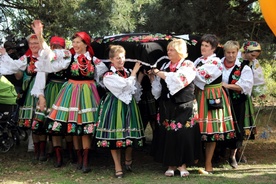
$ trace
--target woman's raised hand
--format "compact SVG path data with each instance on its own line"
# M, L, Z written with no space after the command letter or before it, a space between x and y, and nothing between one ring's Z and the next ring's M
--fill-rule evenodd
M31 25L32 28L37 36L42 36L43 32L43 25L41 21L39 20L34 20L32 24Z

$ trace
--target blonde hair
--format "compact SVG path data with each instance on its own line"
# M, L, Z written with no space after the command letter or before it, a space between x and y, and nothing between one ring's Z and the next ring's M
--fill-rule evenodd
M230 40L226 42L223 46L224 51L231 49L236 49L238 52L240 48L239 42L237 41Z
M171 41L167 46L167 51L169 47L170 47L174 48L179 55L180 57L185 59L188 55L187 50L187 46L185 41L181 39L175 39Z
M124 48L125 47L123 47L120 45L110 45L109 48L110 49L109 52L109 58L111 58L115 57L116 54L120 53L124 53L125 55L126 52Z

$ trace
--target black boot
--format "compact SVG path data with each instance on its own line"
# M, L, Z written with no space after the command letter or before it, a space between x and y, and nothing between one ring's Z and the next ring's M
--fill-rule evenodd
M77 169L80 170L82 169L83 163L83 156L82 149L78 149L77 151L76 149L77 157Z
M63 162L62 159L62 148L59 146L58 146L54 148L56 157L56 161L54 165L54 167L61 167Z
M32 160L39 160L40 150L40 142L36 142L35 144L34 142L34 159Z
M39 161L44 161L42 162L47 161L46 152L45 154L46 150L46 141L40 141L40 150Z
M66 142L66 147L69 159L70 164L71 163L75 163L76 161L76 160L73 149L73 142Z
M83 152L83 164L82 171L83 173L87 173L91 171L91 168L89 166L89 158L88 160L89 156L89 149L84 149Z

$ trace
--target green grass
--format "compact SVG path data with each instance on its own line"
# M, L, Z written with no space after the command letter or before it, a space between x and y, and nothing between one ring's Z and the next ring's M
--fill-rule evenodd
M114 168L112 159L108 150L98 150L97 153L92 153L91 162L92 172L85 174L75 169L75 165L69 164L60 168L53 168L53 159L43 163L32 163L32 153L27 153L27 142L23 142L20 146L15 147L7 153L0 155L0 183L6 184L13 183L36 184L51 183L64 184L91 183L104 183L141 184L147 183L152 184L174 183L197 184L233 184L256 183L265 184L276 183L276 122L275 117L270 113L275 114L273 108L262 107L260 110L256 109L259 113L256 122L258 133L256 140L246 142L245 154L248 160L248 164L240 164L237 170L232 169L225 160L214 166L214 174L206 176L198 175L198 169L203 168L203 164L197 167L189 167L190 176L186 178L181 178L178 173L173 177L169 178L164 176L165 168L159 163L154 162L152 157L148 154L148 149L144 150L135 150L133 154L133 172L125 172L124 178L120 179L114 178ZM267 132L268 137L265 139L260 136L263 132ZM146 131L148 141L151 137L149 128Z

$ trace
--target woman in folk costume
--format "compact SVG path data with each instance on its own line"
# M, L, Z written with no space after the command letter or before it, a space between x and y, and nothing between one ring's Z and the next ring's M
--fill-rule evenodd
M77 153L77 160L78 164L77 169L81 169L84 174L91 171L88 160L89 152L91 145L91 136L93 132L96 119L96 112L100 99L96 85L96 80L98 80L100 75L107 71L105 64L95 57L93 50L90 44L91 40L90 36L85 32L76 32L72 38L72 43L73 47L71 50L72 55L70 64L66 71L67 81L62 87L48 116L49 126L52 121L52 131L59 132L65 134L73 135L73 139L74 147ZM62 62L52 62L49 67L46 65L38 67L41 71L54 72L60 71L60 66L65 64Z
M242 45L239 52L238 57L241 61L247 64L251 69L253 73L253 84L252 93L250 98L250 96L247 97L246 106L246 115L244 129L244 139L255 139L255 134L257 133L255 121L254 116L254 109L252 101L252 97L258 98L262 101L264 101L266 97L266 90L267 90L264 77L263 71L261 66L258 60L257 59L261 53L261 46L258 42L254 41L245 41ZM237 152L237 160L241 161L246 163L247 161L246 157L242 154L240 147Z
M245 41L242 45L239 53L238 58L242 58L242 60L244 60L248 61L248 66L252 69L254 82L252 92L252 96L261 98L263 101L265 98L266 90L267 90L264 77L263 71L261 66L258 60L257 59L261 53L261 46L258 42L254 41Z
M37 123L34 127L39 130L39 127L46 128L46 132L50 135L49 140L52 138L52 145L54 149L56 156L56 161L54 165L56 167L60 167L62 164L62 135L52 131L51 126L47 126L44 124L46 119L47 113L50 111L55 99L66 80L65 70L70 63L71 59L71 54L69 50L65 50L65 41L62 37L54 36L50 39L50 47L48 47L44 40L42 36L43 31L42 29L43 25L39 24L40 20L37 26L35 32L39 39L40 43L44 43L44 47L39 58L39 60L35 65L39 65L40 62L42 66L44 66L53 62L58 62L58 60L64 60L64 65L60 65L60 72L51 73L47 74L47 78L45 72L38 71L34 86L32 89L31 93L38 98L38 107L36 111L33 123ZM65 136L67 149L72 156L73 146L72 136Z
M184 60L188 56L187 51L187 46L185 41L181 39L175 39L168 44L167 48L167 52L170 62L166 63L160 69L153 69L152 72L155 76L152 82L152 93L159 103L160 123L158 127L156 139L152 141L155 147L156 146L154 155L156 161L161 162L168 168L164 175L169 177L174 176L175 169L180 171L180 177L187 177L189 173L186 166L194 164L194 161L199 159L200 143L199 125L194 123L194 118L196 118L197 110L197 105L195 100L194 91L195 87L193 81L196 75L196 70L193 64L190 60Z
M110 45L109 57L112 63L109 71L104 74L103 79L103 83L108 91L106 97L101 102L99 109L99 114L95 136L98 147L107 148L111 150L111 152L115 166L115 177L119 178L123 177L123 172L121 162L121 149L125 148L125 167L127 171L132 171L132 147L143 146L144 130L138 106L134 97L135 94L140 93L140 91L137 87L136 75L140 67L140 63L136 63L132 71L130 71L124 67L125 59L125 49L119 45Z
M198 122L200 127L201 137L202 142L205 143L205 170L199 170L199 174L208 174L212 173L213 169L212 164L212 159L216 145L216 141L223 141L229 139L234 139L236 135L235 136L234 122L232 116L229 100L225 91L222 87L222 75L223 67L220 60L214 53L218 45L218 40L216 36L211 34L205 34L201 39L201 52L202 56L197 59L194 64L197 69L197 73L194 82L197 87L196 92L196 96L198 104Z
M37 37L35 34L32 34L27 37L29 48L25 54L17 60L13 60L9 55L5 53L5 54L1 56L1 62L3 62L1 67L5 66L9 72L9 74L13 73L17 73L19 70L23 71L23 84L22 88L24 92L23 95L19 101L20 108L19 111L19 125L29 128L32 128L32 121L34 114L37 99L33 96L32 96L30 92L33 86L35 79L37 73L35 69L36 69L35 64L39 55L39 50L42 48ZM46 137L45 132L41 131L37 131L31 135L33 140L35 151L35 155L34 160L46 161L45 146L46 148Z
M236 160L236 155L237 149L241 147L244 137L246 129L249 125L246 125L247 119L246 107L247 103L246 102L248 98L251 94L253 85L253 74L251 68L247 65L246 61L240 61L237 57L239 49L239 42L230 40L225 43L223 47L224 51L224 56L221 60L223 67L223 77L222 81L223 81L222 85L228 90L229 97L233 106L232 112L235 116L238 126L240 132L236 131L237 139L234 139L228 142L227 147L229 147L230 151L229 163L233 168L237 168L238 164Z

